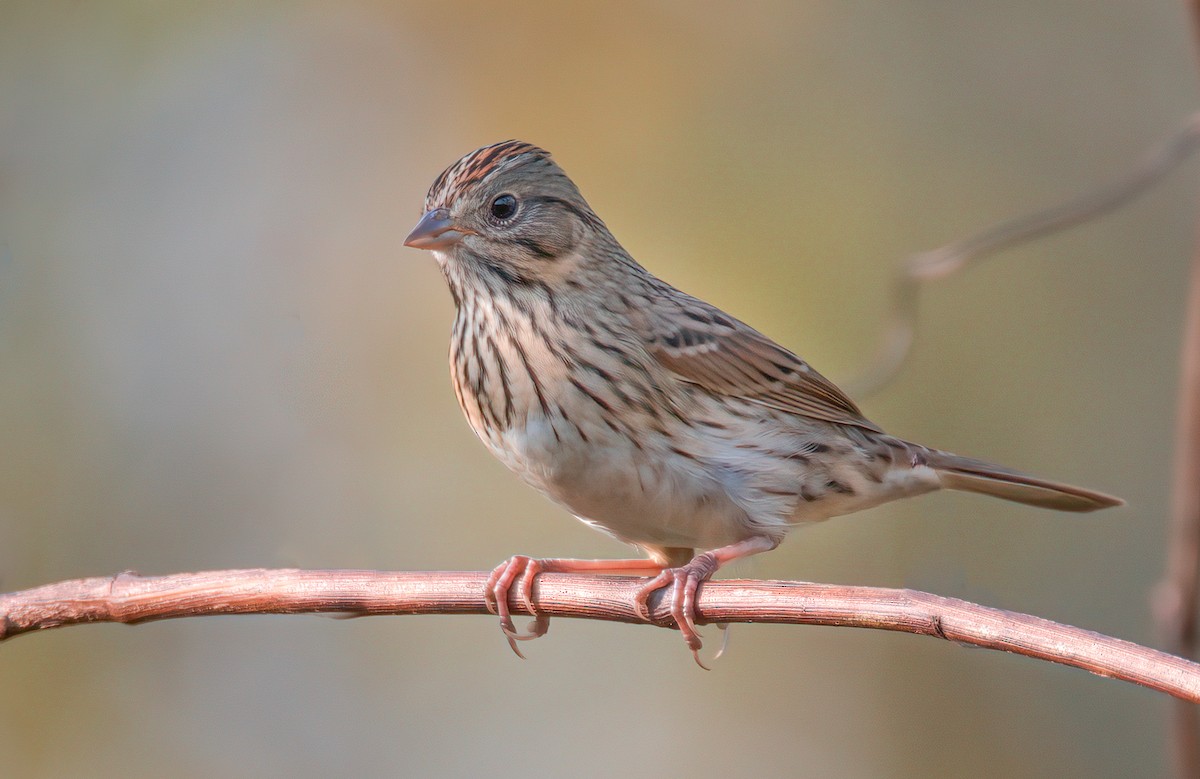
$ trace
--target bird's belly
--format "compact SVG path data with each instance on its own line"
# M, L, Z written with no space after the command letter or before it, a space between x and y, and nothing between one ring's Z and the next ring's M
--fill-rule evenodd
M637 447L627 437L605 426L587 427L581 431L562 424L553 424L544 417L532 417L526 425L510 429L488 444L494 454L522 479L590 525L632 544L665 547L715 548L755 535L745 511L734 503L720 477L710 465L677 451L651 433L641 437Z

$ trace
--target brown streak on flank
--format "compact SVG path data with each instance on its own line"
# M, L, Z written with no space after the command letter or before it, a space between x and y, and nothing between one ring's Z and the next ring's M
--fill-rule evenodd
M461 410L464 415L469 421L470 417L460 384L457 378L452 383L456 398L459 404ZM456 366L455 372L457 373L461 372L461 366Z
M826 482L825 487L832 491L840 494L851 495L855 494L854 490L848 485L836 480L831 479Z
M509 332L508 336L510 344L518 355L526 373L529 378L540 407L555 436L556 440L560 440L557 431L554 427L550 409L543 392L540 382L532 369L527 355L519 340Z
M468 400L474 405L474 413L468 408L464 406L464 411L473 429L479 431L485 431L484 416L479 395L471 390L470 386L464 384L462 394L463 398Z
M643 364L629 355L622 353L620 357L620 362L626 367L638 374L638 376L644 380L646 385L651 387L654 385L654 381L648 368Z
M505 428L511 426L514 407L514 401L508 377L506 364L492 335L488 333L487 344L494 355L504 400L504 412Z
M496 308L493 312L499 324L498 332L502 333L508 338L510 342L516 337L516 330L508 316L502 309Z
M612 374L593 363L580 359L577 366L594 374L601 380L614 385L618 385L618 380Z
M616 415L601 415L600 418L611 430L620 435L638 450L643 452L644 448L638 436L634 435L630 429L617 424L616 419Z
M476 368L475 379L471 388L474 401L479 411L479 415L485 430L500 428L499 421L491 402L491 394L487 390L488 371L484 359L484 354L478 333L473 333L470 340Z
M605 383L621 405L627 408L635 405L632 399L621 386L621 382L609 372L592 363L580 359L577 366L592 373Z
M646 413L653 421L657 423L661 422L661 416L657 407L647 399L641 398L636 403L637 407Z
M461 363L466 357L465 351L466 345L465 341L467 328L461 321L466 316L461 309L459 314L456 318L455 325L453 329L453 337L451 345L451 359L457 363Z
M570 383L582 394L590 399L608 413L614 413L613 407L606 401L599 397L575 377L572 374L569 378Z
M589 333L590 337L589 339L592 346L606 352L620 357L625 355L624 350L617 346L606 342L596 337L593 333Z
M581 427L572 419L564 413L562 418L566 421L574 428L582 441L586 443L590 440Z
M559 346L542 327L537 316L530 310L526 311L528 324L535 335L540 338L548 352L555 357L568 369L576 368L576 360L568 353L557 348Z
M593 320L593 324L597 326L606 333L612 337L614 341L618 342L623 338L628 338L627 334L623 334L620 327L612 321L608 321L608 317L598 317Z
M585 334L590 339L594 339L596 335L595 329L587 321L579 319L577 316L573 315L571 321L574 327L575 327Z
M473 359L475 370L474 379L471 383L471 388L478 394L482 395L485 390L485 384L487 373L481 348L479 328L477 327L470 333L468 345L470 355Z

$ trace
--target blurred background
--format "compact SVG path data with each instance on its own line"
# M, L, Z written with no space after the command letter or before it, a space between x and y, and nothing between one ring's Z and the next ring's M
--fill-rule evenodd
M485 570L511 554L618 558L627 551L526 489L477 443L458 411L444 363L453 306L431 255L401 247L433 176L465 152L513 136L549 148L632 254L655 273L751 322L840 382L858 375L875 347L894 266L905 256L1081 191L1125 170L1195 108L1196 67L1184 9L1173 0L908 4L877 2L511 2L0 3L0 583L5 591L132 568L144 574L262 566ZM524 776L1157 776L1166 774L1166 697L1057 666L907 635L825 628L735 625L729 653L710 674L697 669L673 631L562 619L518 661L490 617L245 617L75 628L22 637L0 648L0 749L8 775L25 777ZM885 507L796 532L782 548L733 570L733 575L916 587L1154 643L1147 597L1162 568L1178 340L1198 196L1194 162L1118 214L1003 255L926 291L917 347L899 379L863 405L868 415L899 435L1122 495L1130 507L1079 518L948 493Z

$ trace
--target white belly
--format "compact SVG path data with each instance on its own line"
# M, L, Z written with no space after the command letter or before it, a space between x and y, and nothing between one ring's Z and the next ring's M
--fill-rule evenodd
M585 442L576 430L558 420L553 428L543 416L532 417L527 425L504 432L493 453L528 483L590 525L631 543L663 547L716 548L753 535L751 518L732 500L719 468L671 450L662 437L647 433L640 449L607 427L584 427Z
M711 549L763 534L780 541L789 527L858 511L884 502L937 489L940 484L936 472L927 467L898 466L875 478L867 476L866 456L847 439L836 440L824 423L793 427L789 430L770 415L712 429L701 424L676 427L672 438L653 430L639 430L640 447L596 418L549 421L541 414L530 414L527 424L511 428L486 443L495 455L525 481L587 523L628 542L645 546ZM813 439L828 443L817 453L804 445Z

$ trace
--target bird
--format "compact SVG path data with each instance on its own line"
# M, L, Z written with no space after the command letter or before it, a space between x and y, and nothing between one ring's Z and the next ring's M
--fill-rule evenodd
M696 626L696 590L720 568L739 559L775 549L792 528L940 489L962 490L1049 509L1082 513L1123 504L1120 498L932 448L890 435L865 417L853 400L796 354L719 308L673 287L632 259L549 152L525 141L507 140L468 152L438 175L426 193L423 214L403 245L432 252L449 288L456 309L448 354L456 398L471 428L491 453L532 487L590 526L638 549L642 557L615 560L541 559L516 554L492 570L484 597L514 652L523 657L516 642L544 636L549 622L532 601L533 581L542 571L630 574L647 577L635 596L638 613L649 622L649 597L662 588L673 620L698 664L703 643ZM514 626L509 604L512 589L534 619L523 633Z

